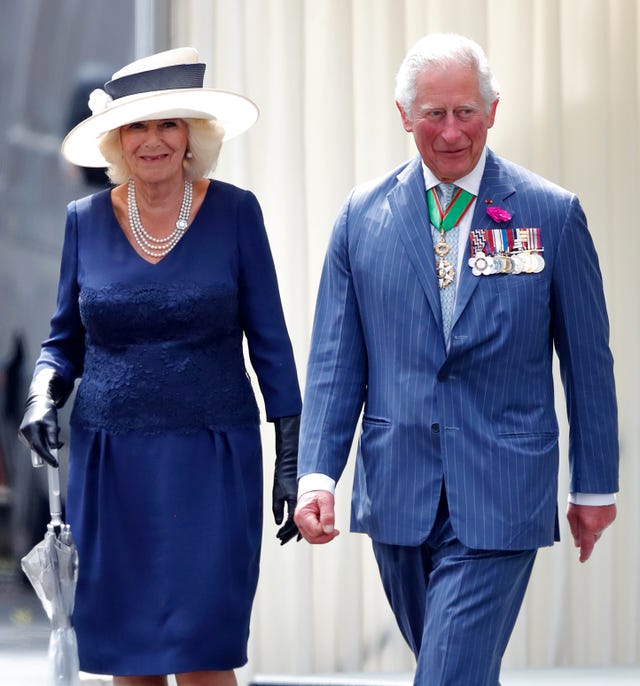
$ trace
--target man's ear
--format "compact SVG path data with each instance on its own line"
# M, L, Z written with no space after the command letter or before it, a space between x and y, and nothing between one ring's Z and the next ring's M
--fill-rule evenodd
M400 103L398 101L394 101L400 113L405 131L412 132L413 128L411 119L408 117Z
M494 125L495 121L496 112L499 101L499 98L496 98L492 104L491 108L489 112L489 120L487 128L491 128Z

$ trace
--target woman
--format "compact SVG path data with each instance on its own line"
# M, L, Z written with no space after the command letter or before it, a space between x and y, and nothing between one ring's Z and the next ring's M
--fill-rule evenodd
M61 148L66 159L81 166L105 166L115 187L69 204L57 306L36 367L20 432L31 448L52 465L58 465L52 451L59 446L56 414L81 376L72 411L67 516L78 545L80 564L74 616L82 670L113 675L117 685L166 685L166 675L175 674L179 686L235 684L234 668L245 664L250 612L257 582L262 522L262 465L258 409L244 365L243 336L262 392L268 420L275 423L277 452L272 504L276 522L281 525L286 501L289 518L277 534L283 544L298 534L292 519L296 496L297 437L301 404L296 372L260 207L252 193L204 176L216 163L222 141L249 128L257 118L257 107L241 96L202 87L204 70L195 50L184 47L130 63L89 98L93 114L69 133Z

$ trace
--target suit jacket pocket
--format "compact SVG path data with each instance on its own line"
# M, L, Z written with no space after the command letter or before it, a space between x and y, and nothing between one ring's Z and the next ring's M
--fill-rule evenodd
M371 415L363 414L362 425L380 426L384 427L391 426L390 420L385 418Z

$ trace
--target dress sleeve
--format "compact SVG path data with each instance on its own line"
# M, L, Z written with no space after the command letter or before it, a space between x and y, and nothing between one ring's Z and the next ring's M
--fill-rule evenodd
M265 405L267 420L271 421L279 417L295 415L301 413L301 398L293 352L284 317L274 264L260 207L254 195L247 191L238 206L239 296L241 325L247 339L250 360L256 374Z
M43 367L53 368L72 386L75 380L82 375L85 348L84 337L84 328L81 321L79 308L78 261L78 219L76 201L67 206L67 216L59 277L56 310L51 320L49 337L42 343L41 353L35 367L36 374Z

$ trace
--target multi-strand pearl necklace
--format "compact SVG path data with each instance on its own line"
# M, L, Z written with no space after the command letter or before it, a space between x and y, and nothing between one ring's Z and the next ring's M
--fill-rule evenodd
M135 192L135 185L133 179L129 179L128 183L127 204L129 221L133 237L141 250L148 255L155 258L161 258L168 254L179 241L188 227L188 223L192 202L192 181L185 180L182 202L175 228L170 234L162 238L156 238L148 233L143 226L140 219Z

